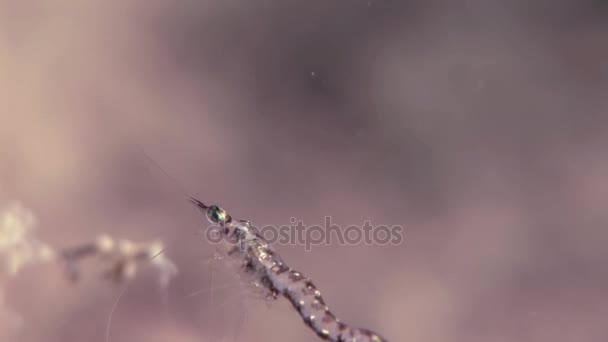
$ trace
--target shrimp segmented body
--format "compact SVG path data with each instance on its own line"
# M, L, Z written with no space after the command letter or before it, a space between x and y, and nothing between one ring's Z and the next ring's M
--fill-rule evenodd
M282 296L289 300L304 321L320 338L334 342L389 342L385 338L370 330L353 327L340 321L329 309L319 291L312 281L301 273L287 266L278 254L262 236L258 234L248 221L244 220L233 219L225 210L216 205L207 206L196 198L190 197L191 202L202 211L211 223L219 225L221 234L226 242L226 251L228 255L240 259L241 265L245 272L255 275L258 285L265 287L269 297L274 298Z

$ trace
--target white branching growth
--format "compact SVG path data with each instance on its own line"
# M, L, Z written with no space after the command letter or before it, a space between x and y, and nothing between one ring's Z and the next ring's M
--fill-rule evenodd
M35 217L33 213L19 204L15 203L0 209L0 332L13 330L21 325L21 317L12 311L5 308L2 286L2 280L13 278L25 267L29 265L51 263L58 263L65 267L69 279L75 281L79 279L87 261L94 261L102 266L102 279L114 282L121 282L131 280L136 274L139 267L149 266L153 268L159 273L159 282L163 290L167 288L171 280L177 273L177 268L173 262L163 254L164 248L162 242L158 241L147 243L137 243L124 239L116 240L107 235L100 236L95 241L64 249L54 249L37 239L34 234L35 222Z
M5 297L2 280L16 276L19 271L28 264L51 260L55 257L52 249L34 238L32 233L35 222L35 216L16 202L0 210L0 339L6 339L20 329L23 324L23 320L21 316L12 310L5 307Z
M18 203L14 203L0 210L0 261L3 267L3 272L10 277L15 275L24 267L29 264L52 261L55 257L55 253L49 246L41 242L35 238L33 233L35 224L35 218L32 212L23 207Z
M163 288L167 287L170 281L177 272L177 268L174 263L163 254L164 248L162 242L158 241L150 243L136 243L126 239L116 240L107 235L102 235L93 242L62 250L59 254L62 261L66 263L69 278L74 281L79 279L83 262L87 259L94 259L104 266L103 274L102 275L104 279L114 282L120 282L131 279L136 275L138 267L148 265L154 268L158 271L160 284Z

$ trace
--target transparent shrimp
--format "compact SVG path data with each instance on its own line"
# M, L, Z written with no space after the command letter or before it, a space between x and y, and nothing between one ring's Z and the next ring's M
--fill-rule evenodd
M224 244L227 255L240 261L243 271L254 276L257 285L267 290L267 297L275 299L282 296L289 300L304 321L320 338L331 341L352 342L387 342L388 340L376 333L366 329L353 327L339 320L329 309L319 291L312 281L301 273L288 267L265 239L253 229L249 221L233 219L225 210L216 205L207 206L196 198L190 197L191 202L204 213L209 221L220 226L220 232L225 237Z
M319 291L310 279L299 272L290 268L266 240L260 235L256 231L248 220L234 219L223 209L216 205L207 206L199 200L189 195L183 186L141 149L147 161L156 167L167 177L178 186L181 191L198 209L204 213L209 222L220 226L220 233L225 237L220 247L221 251L232 264L236 264L239 270L239 277L252 285L266 300L275 300L282 296L290 302L308 327L316 333L321 339L338 342L389 342L386 338L370 330L351 326L339 320L329 309Z

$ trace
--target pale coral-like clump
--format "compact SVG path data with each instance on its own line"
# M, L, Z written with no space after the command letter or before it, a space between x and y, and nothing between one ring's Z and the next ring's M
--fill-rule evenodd
M25 266L53 262L59 263L65 267L69 279L74 280L78 279L82 270L85 266L84 259L91 259L102 266L104 279L116 282L127 281L135 277L138 268L144 265L148 265L156 269L159 273L159 281L162 288L166 290L172 278L179 272L174 263L163 253L164 249L162 242L158 241L150 243L137 243L125 239L117 240L107 235L101 235L94 241L68 248L54 249L37 239L34 234L36 219L33 213L18 203L13 203L0 210L0 340L4 340L20 328L24 324L21 316L4 306L4 293L2 288L3 282L15 277Z
M165 249L162 241L156 241L148 243L138 243L125 239L115 240L111 237L107 235L101 235L96 240L93 248L89 248L90 254L99 257L102 262L109 263L110 267L105 273L106 278L116 281L120 281L132 279L136 275L138 267L143 264L147 264L156 269L159 274L159 280L162 288L166 288L169 284L170 280L177 274L178 270L175 264L163 253ZM70 257L67 253L66 258Z
M161 241L156 241L149 243L138 243L125 239L114 239L106 234L99 236L93 243L85 243L74 247L56 250L36 238L34 234L36 220L33 213L18 203L14 203L0 210L0 263L2 267L3 274L13 278L25 265L55 261L66 263L72 277L77 277L84 259L94 258L107 267L104 277L117 282L134 278L139 265L148 264L158 271L161 285L166 287L170 281L177 273L177 268L173 262L163 254L164 247Z
M51 261L55 259L55 252L47 245L36 239L33 233L36 221L32 212L22 206L18 203L14 203L0 210L0 262L2 263L4 273L10 276L14 276L26 265L35 263Z
M33 213L22 206L18 203L13 203L0 210L0 279L14 277L24 267L29 264L51 261L55 258L55 253L49 246L37 240L33 234L35 219ZM23 325L23 319L19 314L5 306L5 295L0 282L0 341L13 336Z

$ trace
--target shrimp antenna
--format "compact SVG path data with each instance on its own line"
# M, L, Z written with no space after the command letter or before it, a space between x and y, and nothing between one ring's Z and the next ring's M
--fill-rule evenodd
M185 188L177 179L173 177L167 172L148 154L147 154L145 150L140 146L140 150L149 163L150 163L157 168L172 182L176 185L189 201L201 210L201 211L206 212L208 206L202 202L191 195Z

